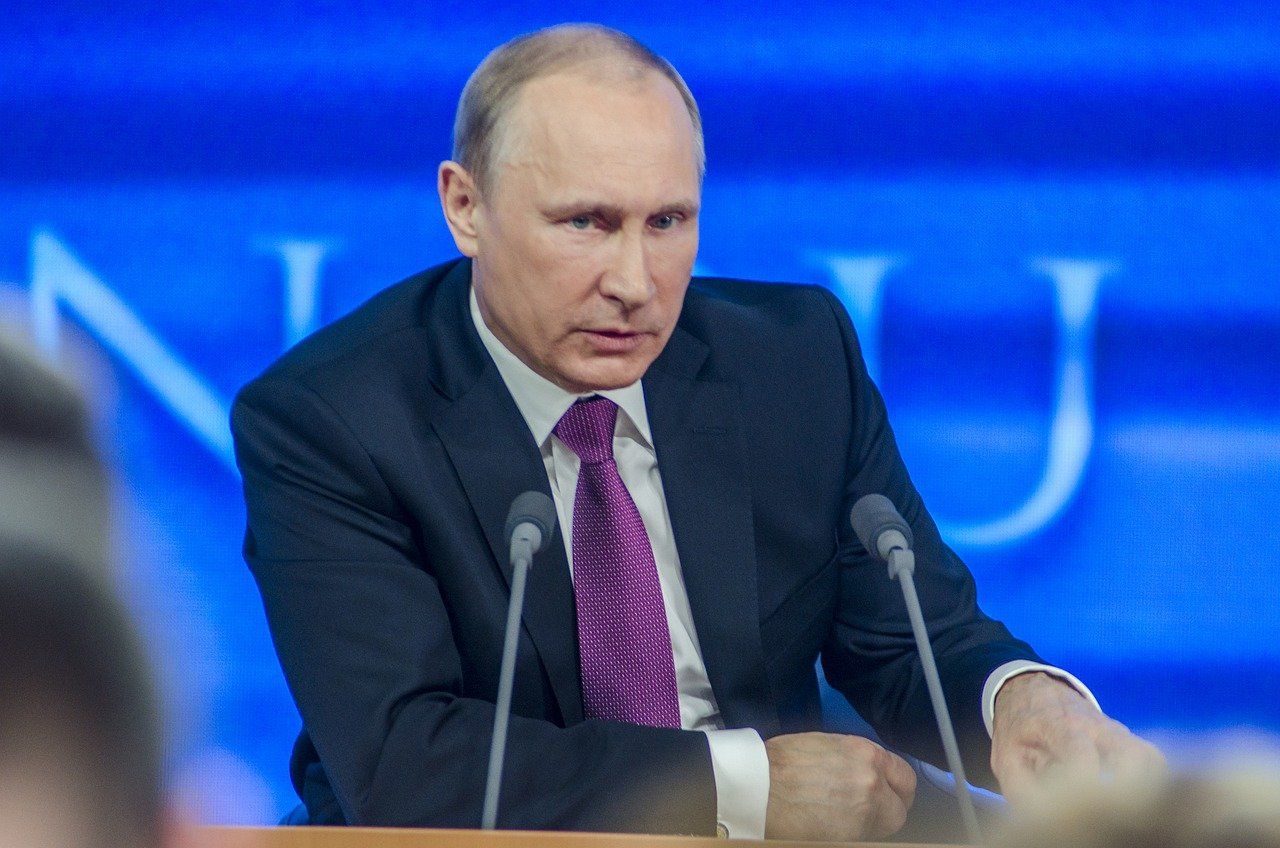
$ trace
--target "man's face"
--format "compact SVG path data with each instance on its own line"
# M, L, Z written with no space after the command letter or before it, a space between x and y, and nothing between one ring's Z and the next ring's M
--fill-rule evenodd
M676 87L655 72L634 78L592 74L590 66L528 82L502 128L489 191L476 202L473 282L484 319L501 341L535 371L565 389L580 392L621 387L638 381L666 344L678 319L697 249L700 188L691 120Z

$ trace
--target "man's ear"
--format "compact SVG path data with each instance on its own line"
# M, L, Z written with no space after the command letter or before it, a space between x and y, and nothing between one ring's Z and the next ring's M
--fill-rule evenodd
M477 221L479 198L478 186L472 175L459 163L452 161L443 161L438 168L438 191L443 213L459 252L468 257L475 258L478 252L478 236Z

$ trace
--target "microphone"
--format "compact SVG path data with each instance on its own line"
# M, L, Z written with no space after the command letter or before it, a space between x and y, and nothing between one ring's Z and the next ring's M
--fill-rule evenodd
M539 491L527 491L516 497L510 506L503 536L508 540L509 560L512 567L512 579L499 681L482 815L482 829L495 830L513 687L514 669L527 575L535 554L545 549L553 539L556 522L556 510L551 498Z
M514 568L519 561L523 560L528 568L531 563L533 555L545 549L553 537L556 523L556 509L550 497L539 491L527 491L516 497L511 504L503 536L509 540L510 547L509 560Z
M869 553L888 564L888 576L900 583L948 764L956 780L959 802L968 840L975 845L982 843L981 832L960 755L949 711L946 704L913 578L915 565L912 530L888 498L880 494L868 494L858 500L850 511L850 522L857 538Z
M892 550L896 548L910 552L914 541L910 527L887 497L879 494L868 494L859 499L851 510L850 519L855 534L870 554L887 561Z

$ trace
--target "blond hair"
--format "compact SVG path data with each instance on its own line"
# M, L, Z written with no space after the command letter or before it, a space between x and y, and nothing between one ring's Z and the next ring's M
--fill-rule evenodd
M1108 786L1063 787L1037 809L1010 822L994 844L996 848L1212 848L1280 848L1280 772L1272 762L1251 762L1195 774L1122 782Z
M452 158L471 173L484 192L492 185L492 171L501 139L503 123L525 83L589 61L619 58L638 72L654 71L665 77L676 87L688 111L694 134L696 163L700 180L705 171L705 150L699 109L685 81L669 62L629 35L610 28L594 24L564 24L540 30L512 39L492 51L472 73L461 94L454 123Z

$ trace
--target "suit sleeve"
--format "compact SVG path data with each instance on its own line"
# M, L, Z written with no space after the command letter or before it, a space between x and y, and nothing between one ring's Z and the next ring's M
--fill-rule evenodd
M233 408L232 425L248 511L244 553L260 590L272 636L288 685L346 822L353 825L475 827L479 824L494 705L463 694L462 668L442 593L412 528L361 442L320 395L294 379L262 378L243 390ZM705 734L589 720L566 729L545 720L512 716L499 815L500 827L710 834L715 830L716 798Z
M916 560L915 582L969 780L988 786L996 786L990 767L990 741L982 715L983 688L989 675L1002 664L1015 660L1040 661L1031 648L978 608L974 578L959 557L941 540L937 527L911 481L897 447L882 398L866 370L851 322L841 303L829 292L822 290L839 329L848 370L853 421L847 464L845 497L839 528L841 574L836 623L822 656L825 675L888 744L945 768L945 759L900 588L856 540L846 517L855 500L868 493L881 493L889 498L912 527Z

